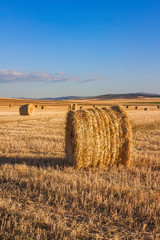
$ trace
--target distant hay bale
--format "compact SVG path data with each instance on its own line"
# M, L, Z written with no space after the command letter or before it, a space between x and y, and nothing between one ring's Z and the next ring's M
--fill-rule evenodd
M144 111L149 111L149 108L144 108Z
M41 107L39 105L35 105L35 109L36 107L37 109Z
M46 106L41 106L41 109L44 109L42 110L46 109Z
M160 107L158 104L157 106L158 110Z
M140 108L137 106L135 106L136 111L138 109Z
M95 106L97 105L93 105L93 108L97 107Z
M77 104L73 104L72 109L73 110L77 110Z
M98 108L83 110L72 111L68 112L67 118L66 129L66 145L65 150L68 161L75 165L78 168L84 167L84 168L97 166L102 167L110 167L115 164L120 165L118 164L128 165L130 161L132 136L131 127L127 115L123 108L120 106L113 106L111 107L101 108L103 109Z
M82 108L84 107L80 106L80 110L82 110Z
M12 108L13 108L13 104L9 104L9 107Z
M73 104L69 104L71 105L68 105L68 111L71 111L72 109Z
M127 104L126 108L128 109L129 107Z
M34 115L35 106L32 104L25 104L27 105L22 105L19 109L20 116L21 115Z
M77 104L70 104L68 107L68 111L77 110Z

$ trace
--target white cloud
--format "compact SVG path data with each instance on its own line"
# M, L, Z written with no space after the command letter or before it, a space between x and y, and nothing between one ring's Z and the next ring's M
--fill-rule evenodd
M100 78L97 76L90 78L83 79L77 76L70 76L66 74L63 72L59 72L54 74L50 74L41 72L36 72L26 73L21 71L11 70L6 70L0 69L0 83L5 83L22 82L26 81L37 82L76 82L86 82L102 80L102 78Z

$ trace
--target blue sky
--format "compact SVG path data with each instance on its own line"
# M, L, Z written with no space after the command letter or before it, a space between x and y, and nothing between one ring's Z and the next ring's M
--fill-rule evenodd
M154 0L92 0L48 0L44 1L30 0L10 0L0 1L0 97L54 97L74 95L82 96L97 95L112 93L143 92L149 92L160 93L160 0Z

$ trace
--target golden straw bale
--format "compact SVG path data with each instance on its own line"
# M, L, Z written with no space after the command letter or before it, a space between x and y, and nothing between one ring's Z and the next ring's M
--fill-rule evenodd
M41 109L44 109L42 110L46 109L46 106L41 106Z
M80 106L80 110L82 110L82 108L84 107Z
M157 106L158 110L160 107L158 104Z
M144 111L149 111L149 108L144 108Z
M93 105L93 108L97 107L95 106L97 105Z
M32 104L25 104L27 105L22 105L19 109L20 116L21 115L34 115L35 106Z
M137 106L135 106L135 109L138 110L140 108Z
M131 128L127 115L123 108L119 106L112 106L112 107L88 109L86 110L69 111L67 115L66 132L66 145L65 150L68 161L75 165L78 168L84 167L84 168L97 166L102 167L110 167L115 164L119 164L128 165L130 160L132 139Z
M9 107L12 108L13 108L13 104L9 104Z
M128 109L129 107L127 104L126 108Z
M77 110L77 104L73 104L72 109L73 110Z

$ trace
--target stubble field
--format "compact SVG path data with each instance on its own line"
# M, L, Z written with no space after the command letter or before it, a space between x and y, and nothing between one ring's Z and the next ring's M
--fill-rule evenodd
M35 116L19 116L18 109L18 105L11 110L7 105L0 107L0 239L67 239L149 239L160 239L160 146L159 142L160 130L160 111L153 106L149 111L129 109L127 112L133 128L133 146L131 163L130 167L125 167L121 166L103 170L91 168L87 170L76 170L73 166L69 166L65 157L65 126L67 106L49 106L44 111L36 109Z

